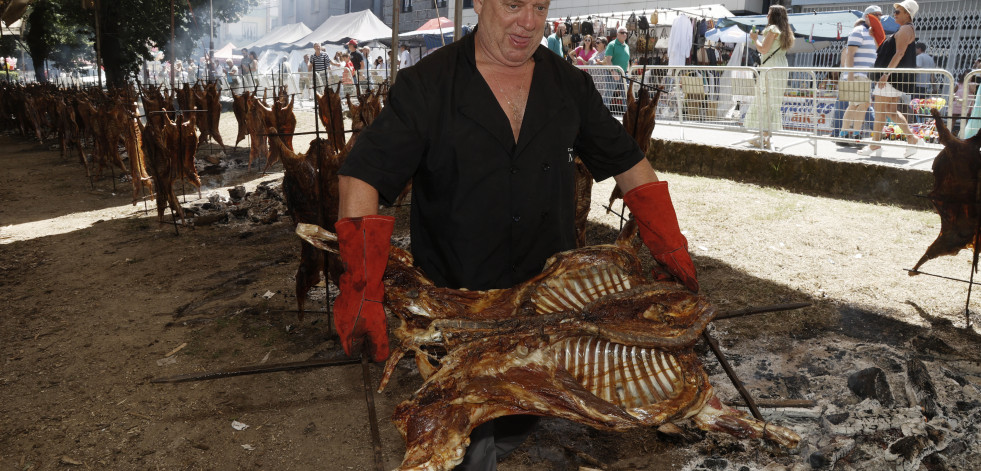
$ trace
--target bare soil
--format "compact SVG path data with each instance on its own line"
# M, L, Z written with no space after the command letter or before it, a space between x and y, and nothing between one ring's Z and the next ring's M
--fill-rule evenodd
M153 378L258 364L303 360L317 352L335 350L324 313L308 313L299 321L292 292L300 244L286 215L268 224L239 221L193 228L157 222L154 203L131 205L129 184L105 177L90 185L77 159L64 159L51 146L6 134L0 137L0 405L0 469L374 469L360 365L179 384L150 384ZM837 460L836 469L920 469L925 456L963 470L980 463L977 442L981 401L976 330L963 320L968 284L924 276L910 277L901 269L911 267L939 232L939 218L933 213L804 195L724 180L661 174L670 184L680 223L688 238L704 293L724 311L797 300L814 303L806 309L716 321L712 330L750 391L761 399L815 399L813 409L765 409L767 418L797 430L805 439L798 450L778 450L759 440L741 440L684 426L681 436L640 429L626 433L601 432L558 420L546 420L521 449L500 463L501 470L578 469L810 469L817 452ZM882 426L883 422L921 410L908 378L910 360L925 362L941 412L928 423L946 433L906 458L894 458L887 448L903 437L924 435L925 418ZM422 383L409 360L403 362L385 393L375 395L386 467L396 468L404 450L402 439L387 417ZM246 172L235 166L221 175L207 176L202 196L187 186L186 207L196 206L240 183L252 192L261 181L281 181L281 173ZM858 398L846 385L850 374L869 367L884 369L895 403L887 407ZM612 181L595 186L589 242L612 242L619 221L600 207L612 188ZM967 279L971 256L966 252L926 263L925 271ZM706 366L724 401L739 398L712 355L701 347ZM321 287L306 308L323 311L329 298ZM234 118L225 112L221 135L234 138ZM388 211L400 218L401 235L406 236L407 207ZM865 411L882 418L846 427ZM851 413L844 425L828 422L829 414ZM228 161L248 159L241 147L223 157ZM311 114L298 112L301 130ZM248 425L243 431L233 428L233 420ZM371 368L377 382L380 365Z

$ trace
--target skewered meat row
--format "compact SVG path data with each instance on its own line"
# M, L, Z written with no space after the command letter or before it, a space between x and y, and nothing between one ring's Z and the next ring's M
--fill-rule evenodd
M960 139L953 135L946 126L936 110L931 110L936 123L940 141L945 147L935 158L932 168L935 179L934 187L929 194L933 205L941 220L941 228L938 237L928 248L909 273L912 277L926 261L942 256L956 254L962 249L975 247L979 242L979 204L981 204L981 188L979 184L981 137L976 135L968 139Z
M765 437L787 447L795 447L800 437L788 428L762 423L724 405L716 395L692 346L715 314L714 305L674 283L651 283L645 278L636 251L636 224L630 222L615 245L595 246L560 253L548 260L542 274L510 289L482 291L453 290L434 286L412 263L412 255L393 246L385 274L385 304L402 322L395 332L398 343L386 365L382 388L402 356L412 350L425 382L412 398L398 405L393 418L407 445L401 470L450 470L463 459L470 432L480 424L505 415L526 414L560 417L600 429L617 431L691 418L700 429L726 432L742 438ZM317 227L299 224L297 234L324 250L332 250L337 237Z

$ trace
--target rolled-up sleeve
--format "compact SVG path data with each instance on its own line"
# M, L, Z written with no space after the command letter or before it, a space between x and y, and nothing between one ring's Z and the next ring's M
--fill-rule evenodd
M636 165L644 156L637 144L620 122L612 115L603 103L602 98L589 75L584 73L584 84L581 96L585 98L580 102L581 124L576 146L580 157L597 182L624 172Z
M381 200L384 204L392 204L419 166L427 147L427 140L422 130L426 112L425 94L418 76L407 70L400 73L399 79L392 88L388 103L372 124L362 130L340 170L341 175L357 178L373 186L379 193Z

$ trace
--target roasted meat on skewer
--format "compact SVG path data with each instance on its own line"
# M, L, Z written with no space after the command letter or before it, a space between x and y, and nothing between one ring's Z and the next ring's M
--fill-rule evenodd
M633 83L627 91L627 109L623 117L622 122L626 130L636 141L642 153L646 155L649 148L652 134L655 124L656 109L660 96L660 89L656 90L652 97L646 87L640 87L636 101L633 97ZM624 197L618 186L614 188L609 198L609 208L612 208L615 201Z
M295 223L314 224L321 227L333 228L338 218L338 201L337 174L347 152L334 152L333 146L326 139L313 139L306 154L297 154L288 148L276 133L276 129L271 127L267 130L270 141L270 152L282 160L284 169L283 189L287 206ZM295 287L298 309L301 320L306 297L310 289L320 281L322 272L336 284L341 271L341 265L335 254L326 253L305 242L301 242L300 263L295 276Z
M402 470L449 470L462 461L472 429L499 416L522 414L560 417L600 429L620 431L639 426L653 426L690 417L701 429L727 432L741 438L765 437L789 448L797 445L800 436L786 428L761 422L724 405L716 395L692 346L715 315L715 308L704 298L675 283L651 283L645 278L636 250L636 224L629 222L615 245L593 246L560 253L549 259L540 275L510 289L482 291L453 290L434 286L412 263L411 254L392 247L384 278L386 307L403 321L394 331L399 343L388 360L382 388L404 353L413 351L425 383L413 396L396 408L393 419L407 443ZM314 226L298 225L297 234L324 250L334 250L335 235Z
M937 125L940 141L945 147L936 157L932 167L935 179L934 189L928 194L941 220L940 233L909 273L912 277L926 261L945 255L953 255L965 248L972 248L978 243L979 231L979 204L981 204L981 190L979 183L981 135L976 135L968 139L960 139L949 132L937 110L931 110Z

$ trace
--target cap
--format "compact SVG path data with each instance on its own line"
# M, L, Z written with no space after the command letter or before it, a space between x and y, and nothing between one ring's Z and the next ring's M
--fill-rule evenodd
M863 13L863 16L872 15L872 14L881 15L882 13L882 9L877 5L871 5L866 8Z
M903 0L902 2L896 3L892 6L895 8L901 7L907 11L912 19L915 18L919 8L918 3L914 0Z
M352 39L346 44L357 46L358 44L357 40L356 39Z

